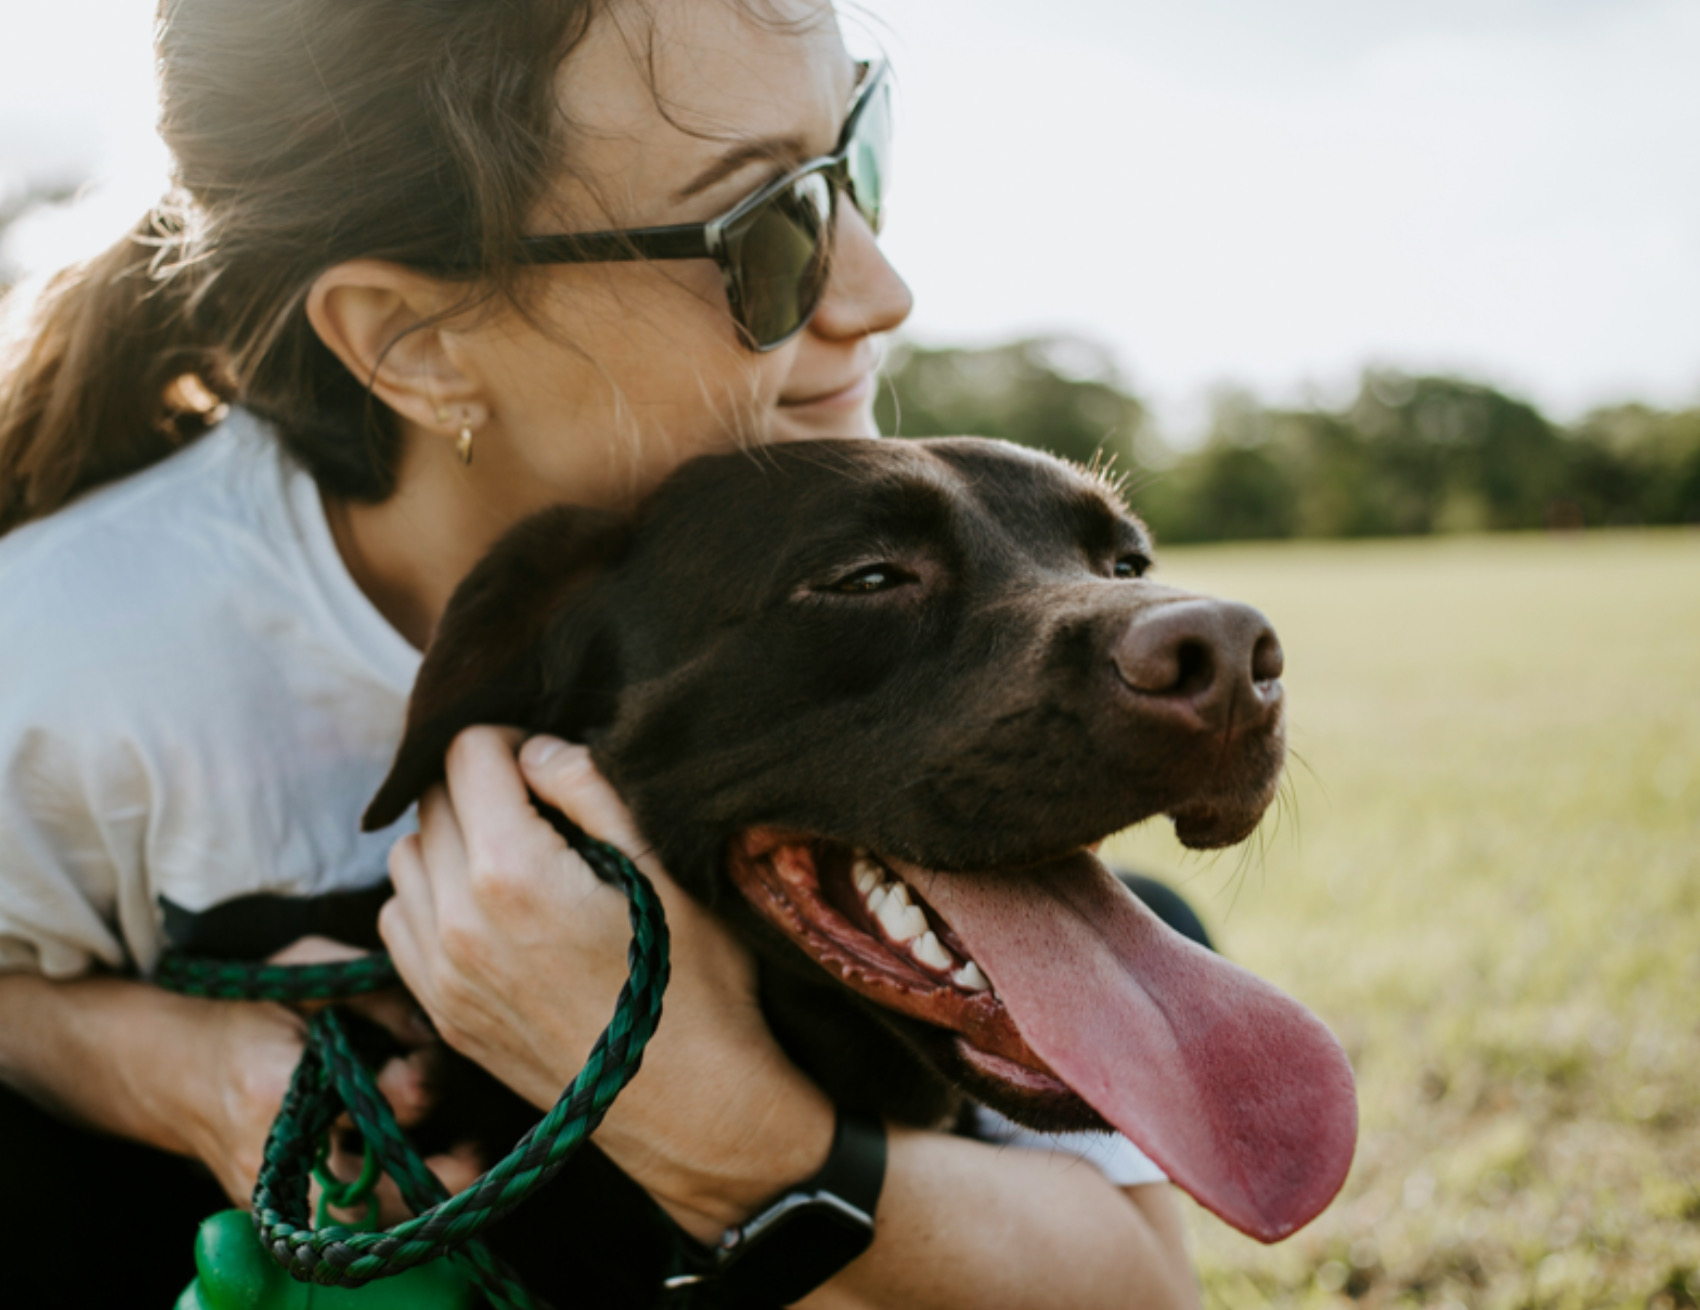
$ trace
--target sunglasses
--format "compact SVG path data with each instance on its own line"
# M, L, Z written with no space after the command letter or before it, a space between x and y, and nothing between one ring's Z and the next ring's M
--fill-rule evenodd
M881 229L883 189L889 173L891 118L888 65L883 61L862 64L862 78L834 152L806 163L767 184L718 217L705 223L522 238L519 255L522 264L547 264L712 258L721 270L733 317L747 346L761 353L777 348L800 332L817 309L828 279L838 193L843 190L876 235Z

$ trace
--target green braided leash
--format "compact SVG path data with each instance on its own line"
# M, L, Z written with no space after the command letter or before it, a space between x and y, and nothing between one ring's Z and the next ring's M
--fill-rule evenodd
M471 1187L451 1198L405 1138L370 1072L355 1054L334 1008L321 1009L310 1020L307 1046L267 1142L253 1200L253 1218L263 1247L295 1278L316 1284L356 1287L447 1255L469 1273L487 1298L503 1310L543 1310L477 1236L550 1180L597 1127L610 1104L635 1074L658 1020L669 971L667 926L655 889L621 852L556 820L571 843L601 877L625 889L633 935L627 954L629 974L609 1022L578 1075L543 1120ZM393 964L381 954L327 965L284 966L203 960L170 955L160 962L154 981L170 990L207 997L293 1002L334 1000L399 984ZM327 1130L345 1110L416 1216L388 1230L362 1231L341 1225L313 1228L309 1215L309 1179Z

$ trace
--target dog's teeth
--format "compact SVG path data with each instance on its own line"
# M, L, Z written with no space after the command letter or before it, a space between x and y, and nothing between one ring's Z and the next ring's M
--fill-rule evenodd
M889 938L896 944L907 943L927 931L926 915L919 908L911 904L894 889L881 903L876 913L879 922Z
M898 880L891 889L890 894L891 898L898 905L905 908L909 907L913 904L906 884Z
M990 984L975 962L969 961L952 974L952 980L959 986L972 991L990 990Z
M859 893L866 897L880 885L883 879L880 867L865 856L858 856L852 866L852 880Z
M918 962L938 970L950 970L956 963L954 957L939 941L935 933L928 930L912 943L910 947L911 953Z
M873 889L865 894L865 903L869 912L877 916L881 905L888 899L890 888L884 885L876 885Z

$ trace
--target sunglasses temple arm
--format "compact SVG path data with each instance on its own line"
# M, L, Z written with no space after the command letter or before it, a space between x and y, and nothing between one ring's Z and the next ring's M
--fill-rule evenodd
M670 260L713 257L707 229L704 225L679 225L629 231L526 237L519 244L519 261L529 264L548 264L632 261L646 259Z

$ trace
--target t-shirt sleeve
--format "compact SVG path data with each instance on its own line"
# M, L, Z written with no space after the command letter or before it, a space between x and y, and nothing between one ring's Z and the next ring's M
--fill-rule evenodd
M98 966L121 970L129 964L119 935L121 888L140 877L140 871L121 868L125 848L140 849L128 832L145 823L145 803L124 795L122 759L105 762L98 776L91 776L73 742L42 727L19 723L20 715L0 713L0 970L32 970L57 978L76 976Z
M129 971L136 966L129 943L137 928L148 930L154 915L147 888L146 835L158 787L138 746L134 716L126 709L158 671L150 666L133 676L138 644L128 616L112 617L112 596L81 597L89 589L37 552L0 570L0 610L24 621L0 626L0 848L0 969L36 971L60 979L100 968Z
M1112 1132L1093 1132L1041 1133L1022 1127L987 1106L975 1106L972 1135L979 1140L1022 1149L1046 1151L1065 1158L1082 1161L1097 1169L1114 1185L1123 1187L1168 1181L1166 1174L1124 1135Z

